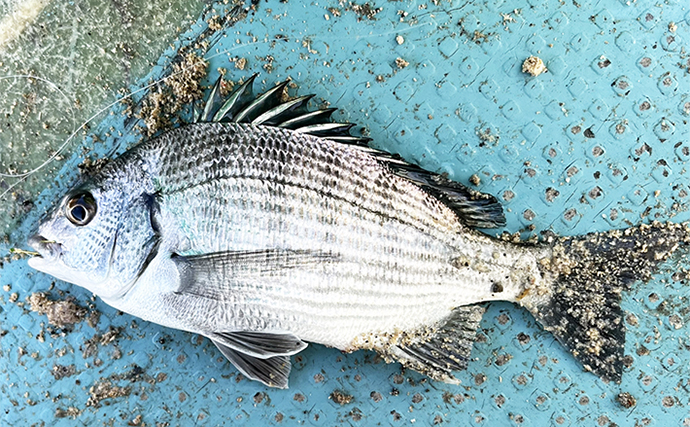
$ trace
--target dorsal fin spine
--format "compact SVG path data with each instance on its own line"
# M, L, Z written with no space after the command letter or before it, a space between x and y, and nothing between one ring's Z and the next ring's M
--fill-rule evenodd
M232 93L214 115L212 121L217 122L232 120L236 112L242 109L248 100L253 99L252 90L253 82L259 74L254 74L249 78L245 82L232 92Z
M314 96L313 94L299 97L281 104L265 112L253 120L251 124L260 125L258 124L270 125L274 125L295 117L306 112L306 108L308 101Z
M254 118L259 116L261 113L271 109L281 103L282 94L289 81L285 81L270 89L263 94L255 98L252 102L247 105L239 112L235 116L232 121L237 122L251 122Z

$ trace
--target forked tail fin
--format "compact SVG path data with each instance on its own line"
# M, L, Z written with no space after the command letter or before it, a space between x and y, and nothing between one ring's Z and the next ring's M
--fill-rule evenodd
M564 238L554 243L551 257L544 260L541 265L544 275L555 278L551 287L545 294L529 293L520 300L521 304L530 310L537 320L549 331L583 364L584 368L604 379L619 382L622 374L625 333L622 310L620 306L621 291L627 289L636 280L648 281L656 267L682 244L690 242L690 230L685 224L655 223L624 230L590 234L580 237Z

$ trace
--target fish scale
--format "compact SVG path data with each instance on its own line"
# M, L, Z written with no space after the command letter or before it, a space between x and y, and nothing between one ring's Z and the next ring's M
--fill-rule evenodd
M378 213L379 217L373 217L372 221L386 217L402 217L406 219L408 223L416 223L415 225L422 227L419 225L424 219L415 221L410 218L418 219L424 215L428 215L429 209L421 208L414 212L404 212L406 208L411 211L407 203L400 203L400 210L390 206L392 197L387 194L382 194L373 190L368 196L369 199L374 199L381 200ZM259 197L262 200L272 197L274 195L268 194L261 196L261 187L257 188L251 188L247 187L233 190L226 190L225 193L241 198L251 197L255 198ZM276 176L276 170L280 170L280 165L268 164L268 170L274 173L275 179L270 174L268 178L256 178L263 181L270 180L283 180L287 182L295 182L299 186L307 186L309 184L302 180L298 180L294 175L286 174L279 177ZM174 189L178 187L174 182L179 181L188 183L189 186L193 185L195 181L199 179L189 180L187 174L178 177L177 171L181 169L170 167L170 171L175 171L172 177L167 177L162 180L164 188L167 182ZM348 181L355 181L351 183L329 186L329 190L335 193L335 197L339 196L346 200L349 198L346 196L341 196L337 189L351 185L354 186L361 185L366 182L366 177L356 175ZM456 244L454 237L446 232L440 233L433 228L428 227L423 230L437 237L437 241L441 239L448 245L452 245ZM329 202L326 197L319 200L305 200L304 206L314 206L316 212L330 212L332 209L327 208L324 204ZM232 166L232 172L226 172L223 174L227 176L232 174L245 175L258 174L250 165L246 170L240 166ZM307 227L300 227L301 229L314 231L323 226L325 221L321 220L315 222ZM253 205L246 207L247 215L258 216L256 212L262 206ZM251 157L245 158L253 152L247 148L241 148L240 151L244 153L242 160L253 164ZM361 223L361 217L357 216L363 214L364 210L355 210L351 221L354 223ZM331 235L334 235L338 232L347 236L355 235L359 237L363 233L342 233L343 229L339 227L343 225L340 223ZM461 230L461 226L455 218L453 221L449 221L448 229ZM213 236L215 231L220 232L221 230L203 230L211 233L196 233L199 239L205 236ZM276 228L266 226L259 229L268 230L269 235L277 237L283 234L271 232ZM297 204L301 204L300 197L293 195L284 199ZM319 185L319 181L309 181L312 185L318 187L314 190L324 192L323 185ZM293 145L301 148L309 144L299 138ZM278 139L277 145L282 145L281 149L285 150L285 142L286 136L282 134L282 138ZM220 227L223 230L229 224L233 224L233 221L224 220L226 221L219 221ZM246 145L256 144L258 142L250 141L242 141L235 143L243 147ZM309 240L309 242L321 242L329 239L324 236L318 236L318 239ZM438 215L436 218L426 219L427 223L437 224ZM203 140L202 144L208 144L208 141L214 142L211 137L206 136ZM246 228L240 227L238 228L251 230L255 228L253 224L245 224ZM259 136L264 132L269 134L274 132L274 130L268 130L260 129ZM303 161L303 170L310 170L310 165ZM204 224L213 224L212 219L209 223L209 217L204 217ZM435 253L435 250L421 250L423 254ZM200 250L218 250L218 248L207 247L205 248L197 248ZM402 248L408 250L412 247L408 241ZM230 239L234 243L241 243L244 239ZM447 208L437 205L432 207L447 211ZM381 243L380 236L375 236L373 241ZM223 190L213 190L212 194L224 193ZM356 243L356 250L361 251L363 246ZM287 217L288 212L277 212L278 215L284 215ZM266 240L258 239L260 244L266 245ZM191 217L193 213L191 212L186 215L179 215L182 217ZM452 213L446 212L442 212L448 217L452 217ZM352 193L345 190L341 193L346 195ZM223 210L228 209L228 205L223 204ZM226 130L238 132L236 129L230 128ZM420 191L415 187L412 189L417 192ZM244 213L238 212L239 216L245 215ZM218 243L214 239L210 244ZM347 247L340 246L341 251ZM289 138L295 137L295 135L289 135ZM274 244L277 243L273 241L268 244ZM445 262L451 257L447 256ZM204 201L204 196L199 198ZM386 179L392 179L389 175ZM404 188L404 190L410 190L410 188ZM187 206L187 204L179 204L183 206ZM485 252L491 252L490 248ZM177 148L175 145L168 146ZM228 140L222 142L227 144ZM299 164L298 158L295 162ZM188 171L185 167L182 170ZM216 215L212 214L211 219ZM299 223L300 218L295 222ZM350 206L354 203L350 201ZM250 134L252 132L244 132ZM399 234L396 230L395 234ZM233 163L240 163L236 161ZM311 168L315 167L313 164ZM334 188L337 190L330 190ZM181 138L185 140L189 139ZM422 198L422 201L426 200ZM268 212L273 213L274 211Z
M380 165L366 159L360 169L335 171L334 158L360 155L359 151L334 144L314 144L311 138L294 132L237 125L214 125L224 132L254 136L248 139L213 141L215 128L195 139L195 130L184 129L167 133L166 150L161 153L163 175L160 181L165 195L161 206L183 222L190 248L181 254L191 254L232 250L253 250L269 247L297 249L307 248L341 254L346 259L331 270L307 276L273 277L262 275L260 284L251 282L229 287L233 292L254 291L244 297L257 304L233 302L233 306L246 304L247 310L260 318L275 310L286 314L279 324L282 329L299 332L307 341L318 337L310 335L317 324L339 324L346 320L372 318L373 322L351 322L344 333L334 334L332 329L326 344L342 347L361 333L415 328L442 319L455 306L487 298L491 276L478 281L473 274L463 274L448 263L454 256L482 257L487 266L497 264L492 255L494 251L511 252L501 242L486 240L491 246L479 252L449 230L459 231L463 228L445 206L417 197L418 205L399 202L410 194L401 192L413 188L412 195L419 189L380 169ZM190 169L170 166L178 156L189 156L177 141L182 141L191 147L202 145L188 162L203 171L192 179ZM361 200L348 187L372 187L367 178L371 171L385 176L375 178L366 209L356 205L353 200ZM271 162L287 158L301 166L301 173L294 173L296 168ZM355 307L352 302L358 298L381 303ZM394 257L382 257L377 245L389 248ZM440 219L445 220L447 230L432 229L428 224L438 224ZM219 144L237 146L238 157L233 157L231 148L218 148ZM382 191L376 180L396 183ZM200 203L205 207L204 215L194 215ZM447 301L446 310L436 310L439 301ZM381 321L381 309L391 307L384 317L387 321ZM209 183L202 173L213 174L214 180ZM214 169L226 167L229 162L232 166L220 173ZM240 328L247 325L232 324L225 327ZM313 148L319 152L311 157L308 151ZM213 197L217 204L204 204ZM497 274L506 275L507 265ZM504 259L511 266L515 259ZM399 272L391 278L390 271Z
M163 192L171 192L212 179L243 176L261 179L280 179L287 183L326 192L351 203L364 202L362 208L393 216L408 223L426 227L427 232L443 235L437 231L439 226L444 226L449 230L460 231L457 219L448 209L436 200L430 199L417 187L404 180L396 179L391 183L391 175L373 159L354 148L326 141L287 130L240 124L215 123L205 125L204 132L199 132L196 125L190 125L166 134L162 137L152 151L160 151L160 186ZM350 169L351 162L361 163L360 167L366 168L370 175L355 173ZM291 140L292 144L285 144L285 140Z
M220 184L215 183L210 190L205 187L190 189L182 200L170 200L165 203L189 209L186 211L175 211L175 216L185 218L184 230L194 242L191 249L182 253L189 254L207 251L214 252L222 250L253 250L268 246L302 248L319 241L317 248L325 252L337 251L350 257L358 263L367 261L367 265L377 265L372 274L383 277L399 270L398 265L405 264L408 272L422 277L430 275L444 265L450 268L448 261L455 251L443 244L432 240L426 247L419 248L416 253L412 230L391 224L388 231L379 227L373 214L366 212L368 219L360 216L351 221L352 228L336 223L328 224L319 217L306 218L298 212L292 215L288 211L270 206L250 204L238 206L227 200L220 201L216 208L206 208L205 215L194 216L195 207L189 207L192 200L208 200L207 195L223 191L216 188ZM339 207L331 206L320 195L314 201L294 194L283 194L289 200L302 200L306 206L321 206L321 211L335 209L341 212L354 209L348 204ZM237 194L261 195L262 191L255 187L240 186L234 188ZM389 248L394 255L383 257L377 246ZM421 283L418 277L411 277L397 282ZM299 230L309 230L308 235L292 235ZM273 195L266 192L260 199L269 200ZM418 262L422 266L418 273L413 273ZM239 218L251 218L241 223L237 223ZM308 191L300 189L295 190L301 194ZM227 237L229 227L234 233ZM270 230L283 230L279 234ZM258 187L265 189L266 185L262 184ZM390 275L385 281L390 281Z

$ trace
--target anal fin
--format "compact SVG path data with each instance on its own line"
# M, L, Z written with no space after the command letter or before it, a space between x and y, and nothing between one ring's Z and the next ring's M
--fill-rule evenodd
M435 380L451 383L457 383L451 372L455 370L463 370L467 367L476 335L476 331L482 318L484 311L483 306L474 306L457 307L453 312L436 327L427 328L407 334L385 350L384 355L394 358L404 366L424 374Z

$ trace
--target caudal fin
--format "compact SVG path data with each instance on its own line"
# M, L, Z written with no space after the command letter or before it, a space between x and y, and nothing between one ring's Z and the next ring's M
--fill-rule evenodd
M654 223L624 230L590 234L580 237L564 238L554 243L551 257L542 262L543 274L555 278L549 291L528 293L519 302L528 308L545 329L549 331L583 364L584 368L607 380L619 382L622 374L625 333L622 310L620 306L621 291L627 289L636 280L646 281L650 279L657 266L682 244L690 242L690 230L686 225L667 223Z

